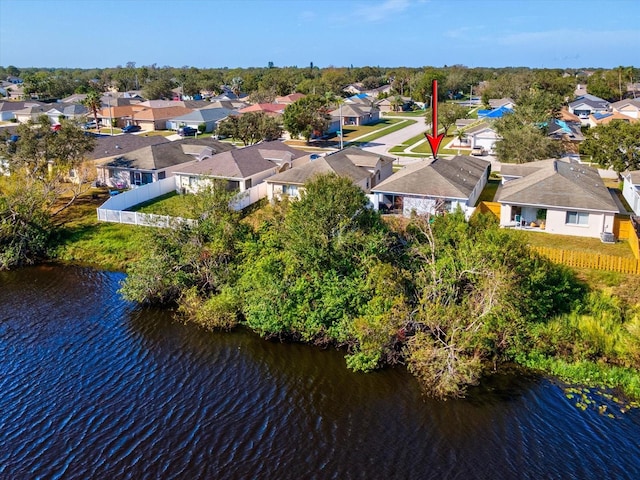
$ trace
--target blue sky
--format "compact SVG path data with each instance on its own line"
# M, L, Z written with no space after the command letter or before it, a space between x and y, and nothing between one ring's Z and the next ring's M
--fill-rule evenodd
M556 68L640 66L640 0L299 0L0 0L0 65L23 67L112 67L132 61L139 65L217 67L265 66L271 61L277 66L307 66L312 62L317 66L440 66L458 64L489 67L520 66Z

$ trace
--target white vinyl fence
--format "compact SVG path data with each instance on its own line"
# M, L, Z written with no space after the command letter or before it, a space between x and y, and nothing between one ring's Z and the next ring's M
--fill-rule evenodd
M241 210L267 196L267 184L264 182L248 189L243 192L239 193L236 197L231 203L231 207L235 210Z
M145 226L166 227L171 227L185 222L191 225L197 224L196 220L154 214L126 211L127 209L176 190L175 177L165 179L142 186L113 196L97 209L98 221L121 223ZM265 182L238 194L230 206L235 210L241 210L267 196L267 186Z
M127 209L139 204L143 203L171 192L175 190L175 177L170 177L123 192L110 198L97 209L98 220L107 222L131 224L136 225L162 227L168 227L185 222L191 224L197 223L195 220L186 219L162 215L125 211Z

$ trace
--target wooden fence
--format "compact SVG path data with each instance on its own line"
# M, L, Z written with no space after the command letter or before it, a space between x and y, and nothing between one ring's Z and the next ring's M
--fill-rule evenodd
M640 274L640 261L636 258L629 258L609 255L597 254L587 252L566 250L547 247L531 246L531 250L535 251L553 262L579 268L587 268L619 272L629 274Z
M614 222L614 228L613 232L616 237L620 239L624 239L628 240L630 247L633 252L636 259L640 259L640 240L637 232L629 216L625 215L616 215Z
M476 212L481 213L491 213L500 219L501 206L500 203L483 201L479 203L477 209L476 207Z

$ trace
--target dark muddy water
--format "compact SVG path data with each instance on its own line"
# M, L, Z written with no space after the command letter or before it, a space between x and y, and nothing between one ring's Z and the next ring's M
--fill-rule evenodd
M264 341L246 331L220 335L172 321L169 312L140 308L122 301L116 293L123 275L78 268L47 266L0 274L0 479L535 479L640 479L640 411L621 413L614 403L608 405L615 418L599 414L596 407L578 410L557 382L536 376L495 376L464 400L439 402L423 399L413 378L401 368L367 375L347 371L341 352Z

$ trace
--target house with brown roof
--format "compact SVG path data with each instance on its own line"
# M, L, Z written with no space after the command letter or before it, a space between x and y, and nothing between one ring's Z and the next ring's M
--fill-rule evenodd
M171 119L193 112L194 109L179 105L164 107L143 107L139 104L133 106L133 112L130 124L136 125L140 126L143 131L166 130L170 128L170 123Z
M283 96L279 96L275 98L274 103L287 105L293 103L298 100L305 97L306 95L299 93L296 93L298 92Z
M615 120L619 121L623 121L629 123L634 123L638 121L638 119L626 115L617 111L611 111L613 112L595 113L588 115L587 123L590 127L594 127L600 125L605 125Z
M270 116L278 117L282 115L287 105L286 104L266 103L258 103L260 104L255 104L239 109L238 113L242 114L252 112L262 112Z
M392 175L394 158L370 152L352 146L328 155L312 154L299 158L292 168L266 179L267 187L267 196L270 200L280 198L284 195L297 198L306 183L317 175L332 174L349 178L366 193L370 192L372 187Z
M433 214L454 211L460 207L469 218L482 191L488 180L490 169L490 162L469 156L459 155L449 159L439 158L432 161L425 160L410 164L394 174L373 189L374 198L373 203L375 208L382 211L397 211L408 217L414 212L420 214Z
M613 232L615 214L619 213L619 208L596 169L565 159L550 159L524 164L502 164L500 173L504 179L496 194L496 201L501 204L500 224L505 227L527 227L534 225L550 233L588 237L601 238L601 234Z
M176 180L176 188L180 191L191 193L197 192L200 187L213 179L223 180L227 182L229 190L243 193L262 183L268 178L280 172L284 172L292 168L294 160L307 155L303 151L295 149L280 141L270 141L256 144L237 149L228 150L205 158L201 158L182 165L174 173ZM266 195L265 187L262 197Z
M208 158L218 153L227 151L234 148L231 144L216 141L209 138L195 139L190 139L152 144L135 150L113 156L108 160L100 163L96 166L97 172L97 180L104 185L114 188L125 189L154 182L173 176L175 171L183 164Z

